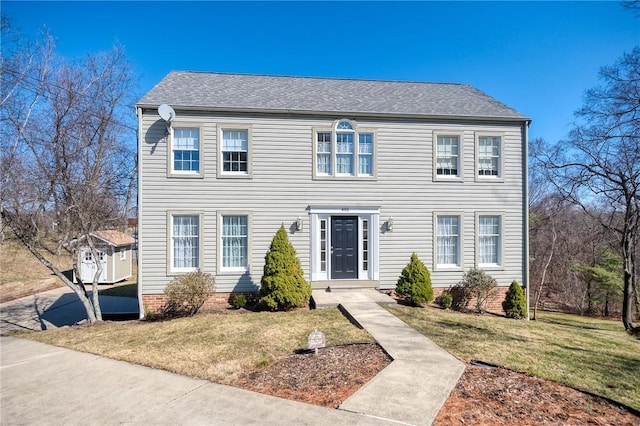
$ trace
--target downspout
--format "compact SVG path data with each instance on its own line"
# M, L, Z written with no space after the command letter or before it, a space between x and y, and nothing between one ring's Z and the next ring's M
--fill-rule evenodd
M139 318L142 319L145 317L144 306L142 296L143 275L141 265L141 260L140 256L141 252L141 247L142 221L140 221L142 208L140 203L142 182L142 165L140 161L140 154L142 151L142 108L138 107L136 109L136 114L138 119L137 146L137 158L138 184L138 189L136 195L137 203L137 273L138 291L139 313ZM131 250L131 262L133 257L133 250Z
M526 286L525 289L527 312L527 320L530 320L530 296L529 273L529 202L528 179L528 130L532 120L527 120L523 126L523 195L524 193L523 202L523 223L523 284Z

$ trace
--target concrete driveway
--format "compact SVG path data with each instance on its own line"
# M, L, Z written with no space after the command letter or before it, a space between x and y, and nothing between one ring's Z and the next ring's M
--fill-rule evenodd
M62 287L0 304L0 334L5 334L11 330L42 330L73 325L87 319L85 310L76 294L68 286ZM137 298L106 296L100 296L100 302L103 314L107 316L136 316L139 311ZM112 286L99 286L104 289Z

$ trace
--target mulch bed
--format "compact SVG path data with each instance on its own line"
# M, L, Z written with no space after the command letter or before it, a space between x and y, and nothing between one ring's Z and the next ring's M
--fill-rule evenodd
M565 386L501 368L487 368L468 365L460 380L435 420L434 425L559 425L640 425L640 417L602 398L586 394ZM318 349L318 355L307 353L295 354L281 358L267 367L247 372L240 376L233 385L253 391L327 407L335 408L389 364L391 360L378 344L355 344Z

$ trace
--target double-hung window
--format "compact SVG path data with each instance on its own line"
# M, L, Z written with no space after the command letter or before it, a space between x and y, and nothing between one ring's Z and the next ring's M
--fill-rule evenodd
M170 272L187 272L195 270L200 267L200 214L170 214L170 266Z
M249 245L249 235L248 216L244 215L222 215L221 243L222 247L222 269L229 270L246 270L248 267Z
M477 216L478 260L478 266L485 267L496 267L501 266L502 262L501 258L502 254L502 215L479 215Z
M455 135L437 134L435 136L436 144L434 152L435 172L435 179L462 178L461 168L462 166L461 143L461 135Z
M478 178L500 178L502 165L501 157L502 145L502 136L489 136L481 135L477 137L477 157L476 161L477 173Z
M173 129L171 153L171 172L175 175L200 175L201 171L200 158L200 129L196 127L177 127Z
M436 267L441 268L457 268L461 267L461 215L439 214L436 217Z
M242 126L222 124L218 126L219 130L218 137L218 158L219 163L217 168L218 172L218 177L251 177L251 151L252 145L251 136L251 128Z
M344 119L337 121L332 130L315 130L314 163L314 173L316 177L322 176L345 177L353 176L362 177L370 177L375 175L375 136L373 132L358 129L352 121Z

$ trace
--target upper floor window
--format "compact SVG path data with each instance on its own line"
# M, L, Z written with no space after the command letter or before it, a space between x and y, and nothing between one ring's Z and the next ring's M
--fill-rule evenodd
M172 153L171 158L171 172L174 174L193 174L200 175L200 129L196 127L177 127L173 129L172 145L171 149Z
M478 136L477 141L477 177L501 177L501 173L502 163L501 159L502 143L502 138L499 136Z
M374 176L374 166L375 158L374 141L375 137L373 132L357 129L353 122L344 119L338 121L332 130L315 131L315 176Z
M461 171L461 139L459 135L437 135L436 138L435 159L436 169L436 178L458 178L462 176Z
M218 172L218 177L250 177L252 172L251 167L252 132L250 127L220 124L219 127L218 159L219 163L217 168Z

